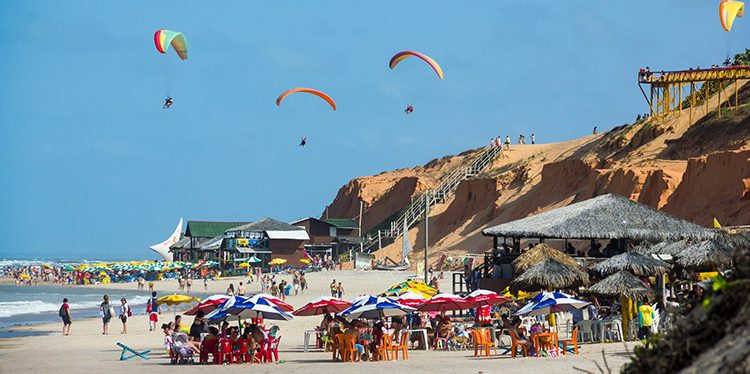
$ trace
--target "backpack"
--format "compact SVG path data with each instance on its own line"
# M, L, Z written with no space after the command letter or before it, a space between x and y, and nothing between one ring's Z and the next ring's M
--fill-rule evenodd
M128 304L127 311L127 315L128 317L132 317L132 310L130 306Z
M59 312L59 316L62 317L67 317L67 313L66 313L64 305L60 307Z
M151 313L153 309L152 306L152 300L149 300L146 307L146 311L147 313Z

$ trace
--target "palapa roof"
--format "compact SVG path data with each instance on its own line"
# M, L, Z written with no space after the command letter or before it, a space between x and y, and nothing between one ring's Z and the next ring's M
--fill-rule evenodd
M587 200L482 230L484 235L520 238L563 238L586 239L632 239L654 241L677 240L686 238L705 239L713 238L716 234L714 230L708 229L659 211L621 196L613 194L606 194Z
M615 296L624 295L632 299L635 299L644 297L653 298L655 294L653 290L649 286L627 271L619 271L600 281L588 289L593 293L608 296Z
M524 272L529 268L547 259L554 259L563 264L576 268L580 268L577 262L570 256L561 251L551 247L543 243L540 243L518 256L513 262L513 268L519 272Z
M644 255L634 252L626 252L607 259L592 266L591 269L601 274L606 275L616 273L623 270L639 276L651 276L665 273L668 269L668 264L663 261Z
M689 246L678 255L677 263L686 268L694 269L729 266L732 262L732 257L734 251L732 247L718 240L705 240Z
M679 240L681 241L668 242L670 241L665 241L654 244L644 244L640 245L634 249L634 251L644 255L660 254L661 255L670 255L674 256L680 253L686 248L688 244L686 240Z
M589 277L587 273L578 269L579 268L568 266L552 258L543 260L543 261L529 268L519 276L515 278L511 284L511 291L523 290L524 291L532 291L564 289L575 289L589 284Z

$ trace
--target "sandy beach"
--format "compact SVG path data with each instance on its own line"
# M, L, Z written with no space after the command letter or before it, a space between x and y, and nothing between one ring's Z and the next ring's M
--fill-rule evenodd
M96 318L76 320L75 314L70 336L60 336L61 323L20 326L12 329L42 335L16 338L0 339L0 373L29 372L82 372L90 370L156 372L167 370L190 372L213 370L220 372L239 372L249 370L260 372L327 373L354 369L364 373L386 370L452 373L529 372L575 372L574 367L598 372L594 360L603 365L602 350L604 350L609 367L615 370L627 362L635 343L582 344L579 356L569 355L556 358L511 358L507 355L475 358L472 351L410 351L409 361L346 363L331 362L331 354L316 350L303 353L303 332L312 328L319 323L320 317L299 317L287 322L279 322L283 336L280 348L280 364L213 366L171 366L162 345L163 335L161 331L149 332L143 305L132 305L135 315L128 321L129 335L120 335L121 323L115 318L110 326L110 335L101 336L101 320ZM291 296L286 300L297 308L316 296L328 294L328 285L332 279L342 282L346 290L345 298L350 299L360 294L379 292L411 275L407 272L363 272L341 271L310 273L307 277L311 288L303 295ZM152 349L151 360L134 359L119 362L120 350L117 341L139 350ZM202 282L196 282L193 292L219 293L225 291L228 284L248 280L234 277L209 282L208 290L204 292ZM117 298L117 290L135 290L136 283L89 286ZM161 295L178 291L175 281L155 282L155 290ZM161 321L174 319L172 309L162 312ZM255 282L249 286L248 292L259 292L260 286ZM441 286L444 291L450 288L447 278ZM186 316L185 323L192 324L192 317ZM178 313L186 308L178 308Z

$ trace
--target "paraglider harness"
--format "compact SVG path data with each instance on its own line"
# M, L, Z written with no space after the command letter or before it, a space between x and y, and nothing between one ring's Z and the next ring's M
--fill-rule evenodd
M412 113L414 109L412 105L408 105L406 109L405 110L405 114L407 114L407 115Z
M170 107L173 103L173 99L170 97L168 97L165 101L163 108L164 109L169 109Z

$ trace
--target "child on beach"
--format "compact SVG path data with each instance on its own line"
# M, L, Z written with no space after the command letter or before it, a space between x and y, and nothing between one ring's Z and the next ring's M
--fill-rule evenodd
M62 319L63 323L63 335L69 335L70 329L70 325L72 324L72 320L69 306L67 298L63 298L63 303L59 311L59 314Z

